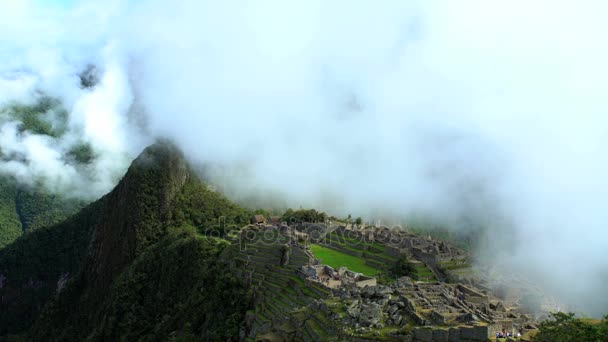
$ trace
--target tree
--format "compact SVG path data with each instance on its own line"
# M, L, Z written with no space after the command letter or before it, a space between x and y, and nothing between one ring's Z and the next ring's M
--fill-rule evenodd
M418 276L416 267L405 257L401 257L392 269L392 275L396 278L403 276L408 276L415 280L418 280Z
M539 342L566 342L587 341L592 342L607 341L607 336L603 336L601 327L605 324L605 320L600 325L596 326L576 318L574 313L555 312L557 313L551 313L551 318L542 322L539 326L539 332L534 336L534 341Z
M601 322L598 327L598 330L600 338L605 342L608 341L608 315L606 315Z
M357 225L361 225L362 224L362 220L361 217L357 217L355 221L355 222Z
M320 212L314 209L300 209L294 212L292 209L288 209L281 218L281 221L284 221L292 223L303 222L324 222L327 218L327 214L323 212Z

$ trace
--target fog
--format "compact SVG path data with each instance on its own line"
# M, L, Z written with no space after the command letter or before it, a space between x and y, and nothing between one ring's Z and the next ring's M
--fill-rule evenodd
M17 123L0 116L0 140L3 153L19 153L21 159L0 161L0 170L28 183L39 178L51 190L92 199L111 189L134 156L156 137L171 137L196 164L204 165L211 181L234 199L270 206L315 207L337 215L352 214L369 218L427 215L458 231L481 225L488 232L480 237L480 259L527 277L567 304L595 316L608 312L608 298L603 294L608 277L607 195L608 156L603 150L608 140L608 106L606 96L608 48L605 37L608 5L602 0L563 4L547 1L386 1L382 2L312 1L296 4L279 1L242 2L180 1L47 2L21 1L2 2L0 13L0 104L34 102L38 91L61 99L69 113L69 130L63 138L51 139L15 129ZM85 168L74 166L62 158L71 140L89 141L96 154L95 163ZM77 75L91 63L98 67L101 82L91 89L81 89Z

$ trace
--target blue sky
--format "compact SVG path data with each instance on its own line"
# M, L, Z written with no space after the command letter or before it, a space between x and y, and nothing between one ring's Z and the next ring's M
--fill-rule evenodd
M44 5L51 5L64 7L68 7L76 2L76 0L36 0L36 2L37 2Z

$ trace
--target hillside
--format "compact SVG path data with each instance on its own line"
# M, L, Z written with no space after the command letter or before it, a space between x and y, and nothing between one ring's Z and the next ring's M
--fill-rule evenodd
M24 233L61 222L84 206L82 201L65 197L60 194L50 194L42 184L43 179L31 179L25 176L28 184L23 184L7 174L0 173L0 249L12 242ZM20 138L26 136L55 141L65 135L68 122L68 114L59 100L40 94L34 103L29 104L13 103L0 108L0 125L7 124L15 124L17 133ZM80 141L74 141L68 148L62 160L67 164L85 167L95 158L90 145ZM0 147L0 162L5 163L29 164L28 156L22 151L8 144Z
M430 283L412 288L411 282L401 281L389 286L377 284L374 276L391 270L400 256L415 257L419 270L426 270L441 258L463 258L467 256L443 244L400 232L394 234L371 227L355 231L351 228L292 222L290 226L265 224L245 227L252 213L239 207L211 189L196 176L179 150L170 143L162 141L145 149L112 191L62 223L33 231L0 251L0 335L36 340L151 340L295 340L307 341L356 337L361 340L397 339L414 334L414 340L421 339L426 330L415 330L415 326L432 324L440 317L450 324L458 324L455 332L463 335L462 341L485 339L490 328L462 328L459 320L482 310L472 303L455 303L455 296L465 296L459 286ZM342 271L343 279L329 281L326 274L336 275L340 266L349 266L368 275ZM492 309L481 316L485 323L506 316ZM313 236L325 238L313 240L312 249L302 246ZM314 272L327 281L309 273L311 264L317 265ZM400 247L389 245L399 236ZM486 296L468 289L478 299ZM323 259L334 268L321 265ZM436 296L439 291L445 293L445 298Z
M199 341L324 341L328 340L385 341L433 341L484 342L497 331L524 333L526 339L538 331L538 323L516 294L508 296L496 292L483 280L447 281L446 273L455 270L470 272L468 253L443 241L406 231L374 226L301 222L295 219L269 223L259 214L255 224L247 224L253 213L240 207L213 190L194 173L181 152L169 142L162 141L144 150L112 191L61 223L36 229L0 250L0 340L69 341Z
M33 231L39 228L52 225L61 222L84 206L80 200L67 199L59 195L52 195L48 193L40 187L36 188L19 184L9 176L0 176L0 249L12 242L25 233Z
M41 316L30 331L33 339L42 340L64 338L70 340L81 340L88 337L121 336L125 335L122 316L126 315L148 329L159 320L150 320L144 311L156 315L163 312L171 317L176 318L171 305L199 307L202 301L222 300L222 296L210 290L227 282L226 278L210 270L227 267L219 257L226 245L221 238L209 238L200 234L210 227L217 226L220 237L231 224L242 225L249 216L247 212L206 187L190 169L181 152L168 142L162 142L148 148L137 158L114 190L67 221L28 234L0 252L0 272L3 278L0 329L0 335L28 333L27 327L35 320L40 309L47 303ZM224 308L228 316L240 313L239 307L247 304L245 300L234 302L234 308L223 302L217 307L210 306L206 317L203 311L191 317L195 322L176 321L180 326L165 324L159 327L166 335L178 329L202 331L217 324L224 326L232 320L218 319L217 312ZM141 291L148 291L155 296L158 307L139 302ZM244 294L245 290L235 281L233 286L220 289L227 294ZM122 309L121 304L133 309L140 305L145 309L128 314ZM211 286L198 300L191 294L202 289ZM216 329L226 335L231 329ZM193 258L181 258L187 253Z
M38 229L20 238L0 251L0 322L0 337L9 334L23 332L30 326L37 316L41 308L61 286L67 278L77 273L90 241L94 227L100 218L99 212L106 202L104 198L84 208L76 215L59 224Z

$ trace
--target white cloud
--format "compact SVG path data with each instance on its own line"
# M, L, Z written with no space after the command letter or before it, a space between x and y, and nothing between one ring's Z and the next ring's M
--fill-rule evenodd
M183 1L177 4L160 1L97 3L89 2L45 16L33 2L14 14L9 35L0 35L1 40L10 42L0 55L11 61L1 68L0 88L21 99L26 89L38 88L64 99L70 110L73 135L91 142L102 155L94 173L102 191L144 144L148 136L170 136L196 161L216 166L215 181L234 191L234 197L266 195L285 200L289 206L322 206L338 213L373 213L379 210L400 216L420 210L446 220L459 229L473 218L498 230L490 242L491 251L509 249L498 262L544 283L550 289L593 313L608 312L608 301L601 299L606 273L605 251L608 247L604 228L608 223L602 198L608 191L605 177L608 161L602 149L608 141L604 82L608 79L605 12L608 6L602 0L573 3L506 1L331 2L311 1L296 5L281 1L237 2ZM92 60L104 71L102 84L92 92L78 90L75 73ZM131 109L134 99L143 110L146 126L143 131L135 124ZM498 231L505 231L514 245L505 246ZM28 71L16 80L14 70Z

